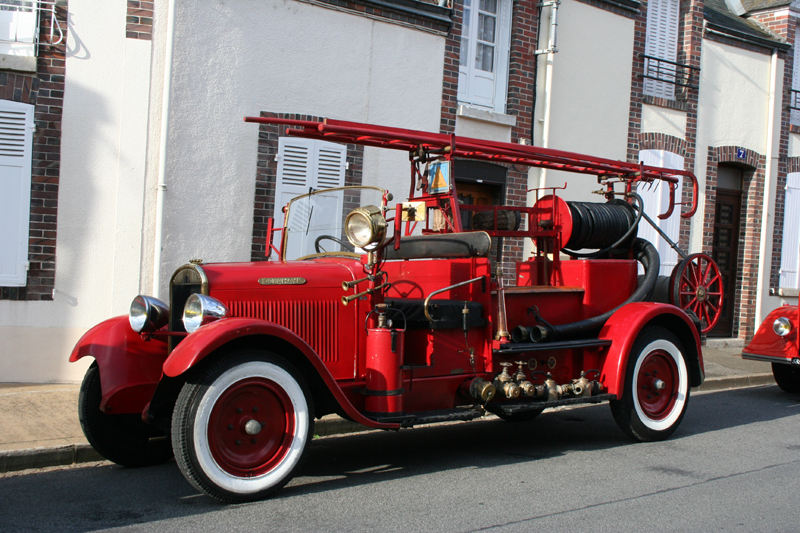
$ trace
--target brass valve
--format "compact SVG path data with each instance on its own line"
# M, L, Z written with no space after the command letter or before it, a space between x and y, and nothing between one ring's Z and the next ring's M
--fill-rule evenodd
M502 372L496 376L493 382L496 389L504 394L506 398L515 399L520 396L521 390L518 384L514 382L514 378L509 373L509 367L513 364L508 362L501 362L500 364L503 368Z
M523 361L515 361L518 366L518 371L514 376L514 380L520 388L521 395L528 397L533 397L536 392L536 388L527 378L523 370L523 368L527 363Z

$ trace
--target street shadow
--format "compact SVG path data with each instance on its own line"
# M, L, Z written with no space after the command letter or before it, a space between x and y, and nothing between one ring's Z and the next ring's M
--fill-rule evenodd
M96 465L0 477L0 531L47 529L57 522L60 531L86 531L153 523L157 521L224 512L225 519L252 514L254 505L259 513L273 513L305 501L310 495L417 476L426 476L457 469L466 469L474 481L490 479L495 468L533 462L540 463L543 475L549 470L549 462L579 451L600 451L635 446L617 427L606 404L575 409L546 412L531 423L509 423L492 417L478 421L412 429L395 432L372 432L317 439L311 443L306 460L294 480L270 500L235 506L223 505L198 493L185 480L173 462L158 467L127 469L105 463ZM717 392L692 396L685 420L668 442L647 445L669 451L670 442L729 428L784 418L800 413L800 396L783 393L775 385Z

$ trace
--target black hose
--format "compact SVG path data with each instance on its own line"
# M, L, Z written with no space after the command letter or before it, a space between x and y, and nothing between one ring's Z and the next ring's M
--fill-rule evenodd
M643 265L645 272L642 282L627 300L604 314L581 321L560 325L546 325L538 326L532 331L531 338L537 342L593 337L598 334L607 320L618 310L629 303L649 301L651 297L659 276L660 260L657 250L649 241L636 237L632 249L637 260Z
M637 209L622 200L613 200L605 204L578 202L568 202L573 222L573 230L569 240L562 252L574 258L583 258L588 259L600 257L617 248L627 248L638 230L638 226L643 214L641 197L634 193L629 194L636 199L639 205ZM600 248L600 250L589 253L579 253L565 248L575 249L590 248Z

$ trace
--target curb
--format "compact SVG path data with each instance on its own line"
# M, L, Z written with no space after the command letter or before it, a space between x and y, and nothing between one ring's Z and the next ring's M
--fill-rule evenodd
M105 460L88 444L73 444L50 447L44 447L0 452L0 473L10 472L29 469L68 465L72 464L99 461Z
M106 460L88 444L75 444L50 447L45 447L8 451L0 451L0 474L10 472L31 469L61 466ZM775 384L772 373L764 373L707 379L700 387L692 389L692 392L708 392L734 388L742 388ZM314 437L323 437L369 431L373 428L340 418L335 415L329 415L315 422Z
M762 373L758 374L750 374L706 379L700 387L693 388L691 392L706 392L715 391L733 388L742 388L767 385L774 385L775 381L772 373Z

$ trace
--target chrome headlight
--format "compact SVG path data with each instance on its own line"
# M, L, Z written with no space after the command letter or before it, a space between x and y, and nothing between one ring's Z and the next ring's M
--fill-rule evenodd
M773 329L775 333L779 336L784 336L788 335L791 331L792 327L790 320L785 317L780 317L774 321L773 325Z
M229 312L227 308L224 304L212 297L200 294L194 293L187 300L185 304L182 321L187 332L192 333L202 326L226 317Z
M349 241L355 246L360 248L364 248L370 245L382 242L386 234L387 225L380 208L371 205L358 208L350 212L345 221L345 233Z
M142 295L137 295L131 304L129 315L129 321L132 328L135 332L145 333L157 330L164 326L169 321L169 308L167 304L155 298Z

